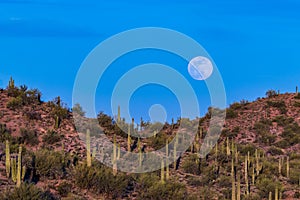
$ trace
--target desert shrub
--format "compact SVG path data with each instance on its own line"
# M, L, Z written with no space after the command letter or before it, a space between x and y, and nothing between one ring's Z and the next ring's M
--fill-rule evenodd
M259 195L254 193L250 193L249 195L245 195L244 198L244 200L261 200L262 199Z
M65 182L60 183L58 187L57 188L58 193L63 197L69 196L67 195L71 192L72 186L70 183L63 181Z
M91 190L97 194L105 193L109 195L113 198L121 197L126 191L126 189L129 184L131 180L130 177L125 177L127 176L122 173L118 173L118 175L114 176L111 168L106 167L101 164L95 162L94 161L93 166L89 167L86 166L86 164L81 164L77 166L76 167L73 172L73 176L76 184L79 187L83 189L87 189Z
M63 135L61 135L56 132L52 130L48 130L46 134L42 137L44 143L51 145L61 141L63 137Z
M285 114L287 112L286 105L284 101L267 101L267 104L268 106L277 108L281 113L281 114Z
M238 117L238 113L232 108L228 108L227 110L226 108L226 118L229 119L235 118Z
M36 132L37 131L31 130L29 130L24 128L20 128L20 134L21 136L19 138L19 142L22 143L28 144L34 146L38 144L39 143L38 136Z
M164 183L158 182L154 183L145 191L141 192L138 198L139 199L151 199L155 200L166 199L172 199L176 200L187 199L188 197L188 195L185 186L182 184L174 182L170 180L163 184Z
M25 114L23 115L25 115L27 119L32 120L41 120L41 114L40 113L33 110L25 112Z
M190 155L185 161L184 159L183 166L183 170L187 173L198 175L200 175L200 165L198 156L194 154Z
M232 103L229 108L235 110L242 108L242 105L244 104L236 102L234 103Z
M294 97L296 99L300 99L300 93L297 93L299 94Z
M232 181L230 176L223 176L225 175L221 176L220 177L218 181L219 186L222 188L230 188L232 185Z
M5 140L9 140L11 139L11 135L10 130L7 129L6 124L0 124L0 141L2 144Z
M259 190L259 194L261 197L262 198L268 198L269 194L270 191L271 193L272 191L273 195L272 199L274 199L274 192L277 187L280 192L282 190L282 186L281 183L276 181L276 180L269 178L263 177L259 177L257 181L256 186Z
M269 90L266 92L266 96L269 98L270 98L274 97L278 95L276 91L274 90Z
M300 192L296 191L294 194L294 198L299 199L300 199Z
M99 122L100 127L101 127L105 129L112 129L112 118L104 113L105 112L100 112L97 117L97 118Z
M73 114L76 114L82 117L84 117L86 112L84 111L80 104L76 103L72 109Z
M256 149L257 149L255 145L251 144L247 144L245 145L238 145L238 150L241 154L242 155L247 155L249 151L250 155L254 155Z
M4 194L3 195L2 197L0 196L1 199L6 200L42 200L40 199L47 200L55 200L54 196L49 192L48 191L44 191L35 186L31 184L27 184L23 183L18 189L17 187L10 191Z
M274 146L271 146L267 152L268 154L269 152L272 156L281 155L283 154L283 151L281 149Z
M281 140L275 143L274 146L279 147L277 148L285 149L291 146L289 142L287 140L283 139L284 140Z
M63 176L65 171L65 164L63 155L61 153L44 149L43 149L36 152L35 157L35 163L36 173L41 176L47 178L52 179L59 178Z
M6 106L8 109L15 110L22 107L23 106L22 99L21 97L13 97L7 102Z
M158 133L154 138L154 136L149 138L150 142L150 146L154 148L154 149L158 149L164 147L166 145L167 137L168 139L167 135L162 132Z
M281 135L291 146L296 144L300 143L300 128L298 124L296 123L292 123L294 124L291 124L285 127L283 133Z
M300 107L300 102L296 101L295 103L294 101L294 107Z
M294 123L294 119L290 117L286 117L282 115L278 116L277 115L273 121L275 122L280 126L284 127L290 124Z

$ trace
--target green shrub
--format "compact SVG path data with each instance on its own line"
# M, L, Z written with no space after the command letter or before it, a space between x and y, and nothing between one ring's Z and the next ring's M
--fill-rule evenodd
M233 109L232 108L228 108L227 110L226 108L226 118L229 119L235 118L238 117L238 113Z
M300 102L296 101L295 103L294 101L294 107L300 107Z
M269 90L266 92L266 96L269 98L270 98L274 97L278 95L276 91L274 90Z
M36 132L37 131L32 130L24 129L26 128L21 128L20 131L20 135L21 135L19 139L19 143L29 144L30 145L34 146L38 144L39 143L38 136Z
M170 180L165 183L157 182L153 184L145 191L141 192L138 198L139 199L150 199L154 200L169 199L179 200L186 199L188 198L188 194L184 185L179 183L174 182Z
M6 124L0 124L0 142L2 143L6 141L6 140L10 140L11 139L11 135L10 130L7 129Z
M21 108L23 106L22 99L21 97L13 97L7 102L6 106L8 109L15 110Z
M63 181L65 182L60 183L58 187L57 188L58 193L63 197L69 196L67 195L71 192L72 186L70 183Z
M273 196L272 199L276 198L274 196L275 190L277 187L279 191L282 191L282 187L281 183L276 181L276 180L269 178L263 177L259 177L257 181L256 186L259 190L259 194L261 197L262 198L268 198L269 194L269 192L272 192Z
M283 151L281 149L274 146L271 146L267 152L268 153L272 155L272 156L281 155L283 154Z
M290 147L291 146L289 142L287 140L283 139L279 141L274 144L274 146L278 147L282 149L285 149Z
M59 178L63 176L65 171L65 164L63 155L59 152L58 152L43 149L38 151L37 151L35 155L35 166L37 174L43 177L49 178L50 179L54 179Z
M117 198L123 196L126 191L126 189L129 184L131 179L122 173L118 173L118 175L114 176L111 168L106 167L101 164L94 162L91 167L87 167L86 164L81 164L76 167L73 172L73 176L76 184L79 188L85 189L89 189L97 194L105 193L109 195L113 198Z
M44 143L51 145L61 141L63 137L63 135L61 135L56 132L52 130L48 130L46 134L42 137Z
M277 108L281 113L282 114L286 114L287 111L285 102L283 101L267 101L267 104L268 106Z
M3 195L2 197L0 196L1 199L6 200L48 200L55 200L54 196L49 192L47 191L43 191L35 186L31 184L22 184L18 189L17 187L10 191L4 194Z
M198 175L200 175L200 165L198 156L194 154L191 155L187 158L184 160L183 165L183 170L187 173Z

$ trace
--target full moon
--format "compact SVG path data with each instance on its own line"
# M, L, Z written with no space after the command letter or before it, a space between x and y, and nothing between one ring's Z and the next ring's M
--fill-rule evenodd
M210 77L213 71L213 67L212 63L208 58L201 56L197 56L190 61L188 65L188 71L191 77L196 80L204 80Z

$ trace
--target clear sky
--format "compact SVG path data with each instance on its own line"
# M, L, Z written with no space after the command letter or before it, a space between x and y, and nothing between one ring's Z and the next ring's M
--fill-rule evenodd
M193 38L203 46L214 60L220 71L224 81L228 104L243 99L252 100L264 95L267 89L274 89L286 92L294 92L296 84L300 86L300 1L296 0L269 1L253 0L221 0L203 1L199 0L145 1L141 0L125 1L121 0L111 1L93 0L89 1L69 0L0 0L0 87L6 86L9 77L13 76L17 84L25 84L31 87L38 88L42 91L44 100L50 100L59 95L70 107L72 100L72 89L76 74L83 60L94 47L107 38L122 31L134 28L151 26L169 28L179 31ZM199 99L202 115L210 104L208 93L203 82L196 81L188 77L187 63L174 55L154 50L133 53L118 59L106 73L97 90L97 109L110 113L110 94L114 85L124 72L137 65L149 62L163 63L182 70L182 74L186 76L196 91ZM178 102L172 93L165 88L153 85L149 85L140 89L133 95L130 108L134 117L141 115L147 118L148 107L155 103L160 103L164 105L168 113L168 118L179 115Z

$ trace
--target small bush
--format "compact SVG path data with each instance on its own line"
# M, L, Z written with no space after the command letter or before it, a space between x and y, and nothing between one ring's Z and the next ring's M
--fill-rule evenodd
M109 195L113 198L117 198L122 196L125 192L128 185L130 181L130 177L126 177L123 173L118 173L118 175L114 176L112 172L112 169L106 167L101 164L95 163L94 161L93 166L89 167L86 166L86 164L82 164L77 166L74 170L73 175L75 182L77 186L83 189L87 189L91 190L97 194L100 194L105 193Z
M63 197L67 197L70 192L71 192L72 186L71 184L66 182L62 182L58 187L57 190L59 194Z
M7 103L6 107L9 109L14 110L21 108L23 106L22 99L21 97L12 97Z
M192 154L191 156L190 156L184 161L183 166L184 171L187 173L198 175L200 175L200 166L199 159L197 155Z
M28 144L34 146L38 144L39 143L38 136L36 132L37 131L32 130L24 129L26 128L21 128L20 131L21 137L19 138L19 142L22 143Z
M226 108L226 118L229 119L235 118L238 117L238 113L233 109L232 108L228 108L227 110Z
M63 176L65 171L65 162L63 162L64 157L61 153L44 149L37 152L36 151L35 158L35 166L37 174L43 177L45 177L51 179L59 178Z
M271 146L268 151L268 154L269 152L272 156L281 155L283 154L283 151L280 149L276 147L272 146Z
M56 132L52 130L50 131L49 129L46 134L42 137L44 143L51 145L61 141L61 140L63 137L63 135L60 135Z
M259 195L260 193L261 198L268 198L269 194L270 191L271 193L272 191L273 195L272 199L274 199L274 192L277 187L280 192L282 190L282 186L280 182L278 182L273 179L262 177L258 179L256 185L259 190Z
M54 196L49 192L45 192L35 186L31 184L22 184L18 189L17 187L11 191L8 192L1 197L0 195L0 198L4 200L42 200L40 199L47 200L55 200Z
M274 97L278 95L276 91L274 90L269 90L266 92L266 96L269 98L270 98Z

